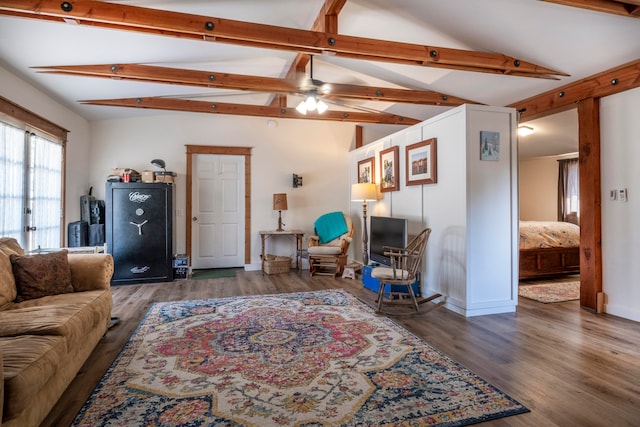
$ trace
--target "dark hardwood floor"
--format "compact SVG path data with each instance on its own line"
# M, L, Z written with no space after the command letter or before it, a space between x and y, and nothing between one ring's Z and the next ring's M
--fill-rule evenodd
M483 423L488 426L640 426L640 324L613 316L593 313L580 308L578 301L550 304L544 304L521 298L516 313L465 318L442 307L414 316L396 318L397 322L529 408L532 412ZM307 272L272 275L241 271L233 278L175 281L170 283L118 286L112 288L114 304L113 315L120 318L120 323L109 330L42 426L68 426L143 317L153 302L164 301L317 290L342 287L372 305L375 294L362 287L361 281L312 277Z

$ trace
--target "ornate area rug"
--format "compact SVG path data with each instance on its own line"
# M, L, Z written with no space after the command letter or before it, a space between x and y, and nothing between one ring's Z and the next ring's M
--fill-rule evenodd
M537 284L520 285L518 289L519 296L535 300L544 303L551 303L562 302L580 299L580 281L571 281L569 282L553 282Z
M376 316L372 309L345 291L328 291L162 303L154 304L121 353L100 382L74 422L74 426L430 426L461 426L526 412L525 407L387 318Z

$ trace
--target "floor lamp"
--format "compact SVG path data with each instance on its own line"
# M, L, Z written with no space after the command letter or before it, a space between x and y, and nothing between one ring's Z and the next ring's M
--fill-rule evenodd
M363 234L362 238L363 244L363 261L364 265L368 265L369 260L368 251L368 242L367 219L367 201L377 201L377 188L376 184L370 183L358 183L356 184L352 184L351 193L351 201L362 201L363 205Z

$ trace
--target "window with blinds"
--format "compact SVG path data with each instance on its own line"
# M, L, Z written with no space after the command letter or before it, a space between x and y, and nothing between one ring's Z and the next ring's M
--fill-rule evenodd
M63 147L60 141L11 124L0 121L0 236L16 238L27 252L42 248L57 248L61 246L63 213L62 208Z

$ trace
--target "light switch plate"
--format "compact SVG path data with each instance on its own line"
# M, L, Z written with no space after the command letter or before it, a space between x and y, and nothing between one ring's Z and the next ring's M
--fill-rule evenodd
M627 201L627 189L625 188L619 190L619 200L625 202Z
M614 189L612 189L611 191L610 189L609 200L613 201L617 200L617 197L618 191Z

